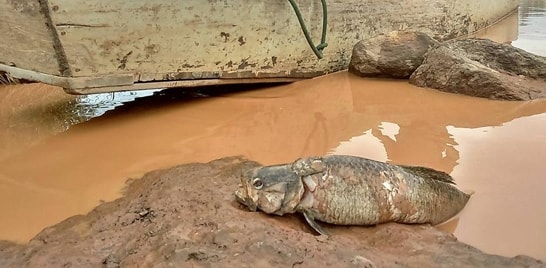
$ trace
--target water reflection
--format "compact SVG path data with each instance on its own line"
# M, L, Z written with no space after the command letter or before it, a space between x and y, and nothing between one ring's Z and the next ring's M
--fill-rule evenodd
M0 134L0 159L14 153L39 143L54 134L66 131L70 127L99 116L125 103L132 101L137 98L151 95L158 90L149 90L134 92L121 92L106 94L75 96L65 94L61 88L35 83L33 84L8 85L0 86L0 126L3 130Z
M100 116L106 112L124 104L125 103L130 102L138 98L150 96L159 91L159 89L149 89L151 90L130 91L98 94L78 96L73 103L72 113L86 121L91 118Z
M520 1L519 10L521 20L520 25L523 26L527 26L529 23L529 17L544 17L544 13L546 12L546 1L544 0L522 0Z
M519 23L519 36L517 40L512 43L515 46L538 55L546 56L546 0L521 0L520 4L519 13L520 18Z
M519 17L518 12L513 12L506 17L502 20L491 26L470 35L470 37L484 38L492 40L499 43L511 44L514 41L518 39L519 31L518 22L519 24Z
M543 229L546 225L546 212L544 191L545 183L543 174L544 166L543 161L546 157L546 134L545 130L546 114L543 113L513 120L498 127L483 127L474 129L449 127L449 131L458 143L455 147L460 153L461 161L452 174L457 178L459 184L476 191L470 203L464 211L455 234L460 240L492 253L506 255L526 254L546 260L546 233Z
M144 172L188 162L201 162L231 155L242 155L266 164L288 162L300 157L330 153L358 155L374 159L409 164L428 166L448 172L457 172L459 166L468 166L467 158L461 155L461 150L475 143L462 141L451 129L472 129L484 127L498 127L517 118L546 113L546 102L499 102L450 94L414 87L403 81L389 81L358 78L343 72L325 77L267 89L225 94L206 98L211 93L203 92L189 94L182 91L163 91L149 97L144 97L107 112L103 116L92 119L23 152L0 161L0 209L5 217L0 223L0 237L19 241L28 239L45 226L53 224L69 216L87 211L98 204L99 200L111 200L117 197L127 178L140 177ZM482 225L481 210L461 215L460 228L465 224ZM456 176L457 182L474 177L475 170L470 169ZM479 198L483 186L463 185L475 191ZM525 127L512 130L525 138ZM527 137L536 143L543 141ZM506 213L517 208L505 208ZM511 226L501 225L509 230Z

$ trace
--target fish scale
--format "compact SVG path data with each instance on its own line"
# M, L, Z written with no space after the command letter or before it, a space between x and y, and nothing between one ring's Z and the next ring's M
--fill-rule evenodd
M282 215L286 213L303 213L309 225L322 234L327 234L314 220L341 225L373 225L388 222L395 222L412 224L421 223L439 224L451 218L464 208L471 196L455 188L453 179L446 173L423 167L395 165L355 156L332 155L334 156L312 157L299 159L292 163L282 165L258 167L248 172L241 180L241 185L235 194L236 198L252 210L259 209L267 213Z

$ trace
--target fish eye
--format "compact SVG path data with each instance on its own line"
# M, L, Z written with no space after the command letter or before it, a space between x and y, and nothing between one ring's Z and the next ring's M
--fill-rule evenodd
M252 182L253 185L257 190L261 189L264 185L261 179L259 178L254 178Z

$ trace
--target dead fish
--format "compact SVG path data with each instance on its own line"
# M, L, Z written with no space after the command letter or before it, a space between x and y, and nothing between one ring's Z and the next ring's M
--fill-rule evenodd
M302 213L310 226L320 234L328 234L315 220L338 225L374 225L389 222L413 224L428 223L434 225L447 221L461 211L471 196L455 188L453 178L446 173L425 167L395 165L359 157L342 155L329 156L304 158L288 164L258 167L250 170L241 179L241 183L235 193L236 199L253 211L260 210L268 214L283 215L289 213Z

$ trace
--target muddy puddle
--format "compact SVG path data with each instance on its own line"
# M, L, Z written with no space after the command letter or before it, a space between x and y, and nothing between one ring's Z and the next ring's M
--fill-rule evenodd
M189 162L201 162L232 155L242 155L265 164L288 162L300 157L327 154L351 154L396 163L428 166L451 173L462 189L475 192L471 201L458 219L440 227L455 234L461 240L487 252L509 256L524 254L546 260L546 197L542 162L546 155L546 101L516 102L493 101L450 94L411 86L407 82L363 79L341 72L324 77L295 83L245 91L246 87L213 88L194 91L166 90L107 94L79 97L66 95L58 88L37 84L0 87L0 191L0 238L24 243L45 227L56 223L72 215L86 213L101 202L116 199L128 178L138 178L148 171ZM545 1L525 1L532 5L511 16L500 24L481 33L539 54L546 45L546 26L544 12ZM538 39L533 37L534 29L541 31Z

